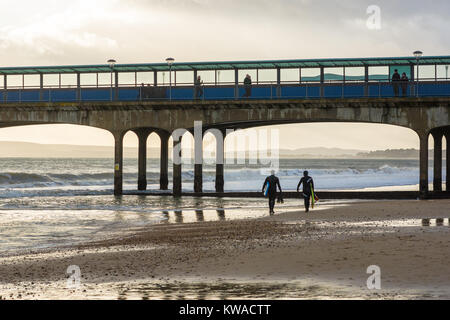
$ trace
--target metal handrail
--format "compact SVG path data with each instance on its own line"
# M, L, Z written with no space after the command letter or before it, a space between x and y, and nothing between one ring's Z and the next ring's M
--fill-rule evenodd
M300 81L289 80L280 82L281 85L290 85L313 84L339 84L364 83L367 82L363 79L353 80L355 79L329 80L325 79L324 83L319 80L305 80L303 79ZM54 89L78 89L77 84L71 85L45 85L41 88L39 85L19 86L9 86L6 88L0 88L0 90L31 90ZM112 84L83 84L78 88L85 89L95 89L99 88L110 89ZM226 86L234 86L236 82L204 82L204 86L215 86L219 87ZM135 88L142 87L142 83L121 83L117 86L113 85L113 88ZM418 82L431 82L450 81L450 78L434 78L420 78ZM144 87L166 87L170 87L169 83L163 84L159 83L155 86L154 83L144 83ZM179 87L187 87L196 85L192 82L182 83L171 84L174 88ZM264 81L260 81L253 83L253 86L268 85L273 85L274 81L266 80ZM368 83L388 82L392 82L388 77L385 79L369 79ZM239 85L243 84L242 80Z
M245 97L245 99L261 99L300 98L304 99L331 98L395 97L393 89L386 89L392 87L393 83L388 81L382 82L378 81L376 82L330 83L281 83L272 82L251 86L254 88L267 88L266 93L259 93L251 97ZM83 87L77 88L61 88L25 89L21 88L17 89L0 90L1 97L0 103L13 102L53 102L76 101L107 101L116 100L131 101L160 101L169 100L163 95L167 87L157 87L163 91L158 92L164 96L145 96L145 89L149 88L154 89L156 87L110 87L104 87L112 92L103 98L84 98L85 90L94 90L98 88ZM423 81L417 82L409 81L407 90L408 92L407 96L415 96L418 90L421 96L439 96L439 95L428 93L422 89L428 85L450 85L450 80L442 81L440 79L437 81ZM233 88L236 90L235 84L226 86L202 84L203 92L202 100L217 99L217 100L226 99L243 99L239 95L229 96L222 96L215 94L210 94L210 89L217 88ZM292 96L283 95L283 88L298 87L305 88L304 93ZM130 97L120 100L121 89L137 90L135 99ZM356 94L346 93L345 89L357 86L363 84L364 94ZM68 91L73 93L76 99L59 98L55 93ZM340 93L325 93L326 88L335 88L340 86ZM403 96L402 89L402 83L399 81L399 96ZM176 96L172 99L176 101L193 100L185 98L177 98ZM192 89L196 86L184 86L175 88ZM319 94L312 92L313 88L319 88ZM450 89L449 92L444 92L441 96L450 96ZM245 86L239 84L237 88L239 90ZM393 90L389 93L385 90ZM26 94L32 92L33 95Z

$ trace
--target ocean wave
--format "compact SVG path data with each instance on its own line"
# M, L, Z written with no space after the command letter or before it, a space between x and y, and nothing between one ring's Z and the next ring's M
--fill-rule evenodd
M21 188L71 186L106 186L112 184L114 176L112 172L102 172L94 173L82 172L77 174L73 173L50 173L46 174L30 173L0 173L0 188ZM344 177L355 177L363 175L409 175L418 172L418 168L395 167L386 165L376 168L371 168L365 169L361 168L317 169L310 169L310 174L318 178L326 176L330 177L338 175ZM238 168L240 169L227 168L225 171L225 178L227 181L260 180L268 174L267 169L249 168ZM278 170L277 175L281 178L294 178L303 176L303 169L287 168ZM182 173L183 181L189 182L193 182L195 174L193 169L184 169ZM137 172L124 172L124 181L128 183L134 183L137 179ZM215 170L208 169L203 172L204 181L215 181ZM158 172L147 172L147 178L149 182L158 182L160 177Z
M96 195L111 194L114 180L113 171L106 168L99 168L98 172L94 172L95 168L76 168L73 173L69 172L52 172L43 174L10 172L0 173L0 198L63 196ZM418 183L419 171L418 167L385 164L381 163L376 165L354 166L327 168L313 168L308 170L315 180L318 189L327 190L336 190L357 189L392 186L414 185ZM225 190L230 191L252 191L259 190L267 174L267 170L255 167L248 168L225 166ZM277 172L284 190L295 190L300 179L303 175L303 168L293 168L291 163L291 167L282 168ZM215 187L216 172L214 167L205 166L203 174L204 191L213 191ZM124 190L136 190L138 174L132 168L127 168L124 173ZM192 167L184 166L182 176L184 190L189 191L193 188L194 172ZM159 168L152 167L147 174L149 186L155 189L159 186ZM169 183L173 180L169 171ZM430 177L432 177L432 172L430 168Z

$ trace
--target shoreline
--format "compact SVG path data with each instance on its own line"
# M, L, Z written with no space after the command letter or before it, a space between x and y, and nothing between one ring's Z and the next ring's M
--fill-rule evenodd
M450 191L431 191L426 194L422 194L418 191L374 191L316 191L322 200L417 200L418 198L426 200L429 199L450 199ZM191 197L232 198L266 198L259 192L223 192L225 193L209 192L196 193L194 192L182 192L181 197ZM156 191L135 191L125 190L123 193L124 196L147 196L151 197L160 196L174 196L172 192ZM283 192L283 199L299 199L299 193L291 191Z
M131 236L15 256L0 257L0 296L9 299L70 299L141 298L139 294L158 299L164 297L164 285L171 292L183 293L199 284L221 294L239 296L233 286L248 286L266 293L268 297L272 297L265 285L285 285L290 288L279 292L280 298L299 298L404 299L427 298L450 299L450 281L445 271L450 262L448 212L450 200L432 201L384 201L358 202L324 208L307 215L302 212L291 212L255 219L178 224L163 224L153 225ZM369 265L380 265L382 270L383 288L378 292L368 291L365 287L367 277L366 270ZM82 273L82 290L67 290L65 269L71 265L79 265ZM420 221L425 218L430 219L445 218L444 226L421 226ZM304 292L300 288L316 288Z

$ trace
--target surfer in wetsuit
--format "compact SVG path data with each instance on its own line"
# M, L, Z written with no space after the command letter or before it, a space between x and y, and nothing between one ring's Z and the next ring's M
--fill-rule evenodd
M275 176L275 171L271 171L271 176L267 177L264 183L262 191L264 193L266 190L269 201L270 214L273 215L274 213L274 209L277 196L277 186L279 189L280 193L282 193L282 189L280 183L279 178Z
M310 203L314 188L314 184L313 179L309 176L309 172L305 170L304 175L304 176L300 181L297 188L297 192L299 192L301 186L303 183L303 195L305 203L305 209L308 214L309 211Z

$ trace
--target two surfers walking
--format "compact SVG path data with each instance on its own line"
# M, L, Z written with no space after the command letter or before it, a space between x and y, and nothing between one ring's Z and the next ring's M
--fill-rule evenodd
M275 171L272 171L270 176L266 178L263 187L262 191L269 201L269 207L271 216L274 214L275 203L277 199L278 191L279 190L278 202L283 204L282 190L279 178L275 176ZM305 211L308 213L310 209L310 205L314 208L315 203L319 200L315 192L313 179L309 176L309 172L305 171L303 176L299 183L297 188L297 192L300 192L300 188L303 184L303 195L305 206Z

